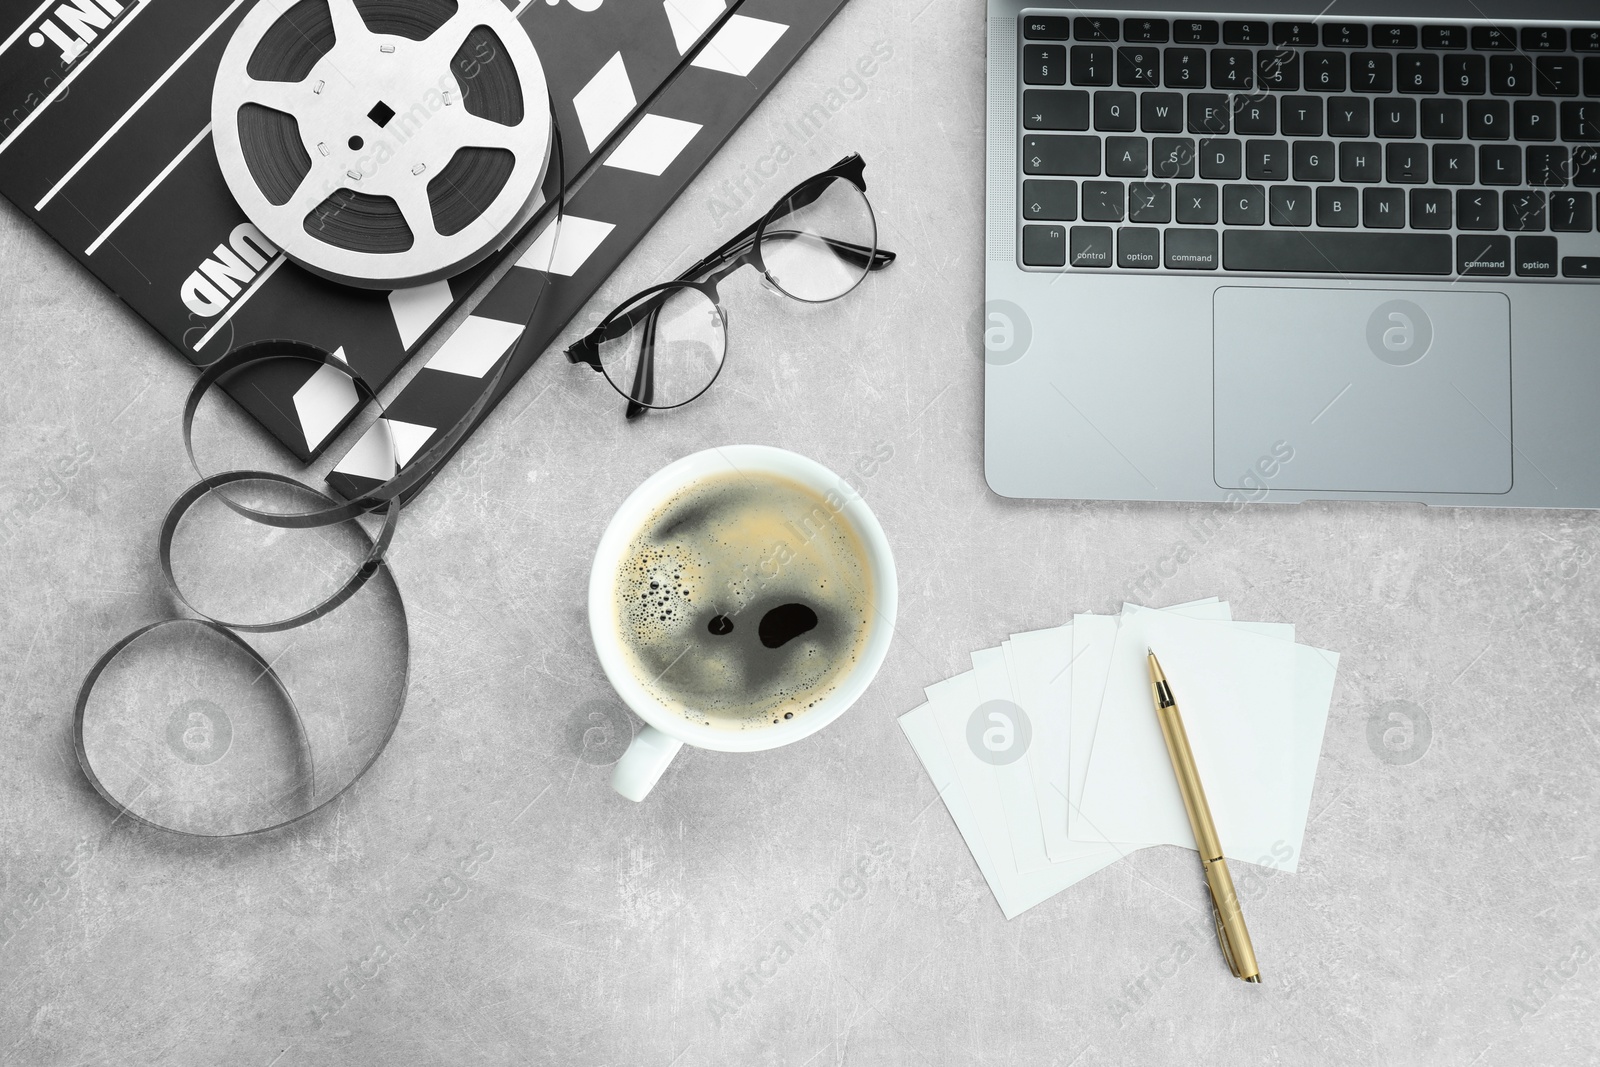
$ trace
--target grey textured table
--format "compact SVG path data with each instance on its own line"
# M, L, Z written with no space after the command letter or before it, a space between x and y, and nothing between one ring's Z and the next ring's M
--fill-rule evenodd
M853 149L863 152L885 244L901 259L837 306L802 309L746 283L730 289L735 349L720 384L692 408L627 426L603 381L547 356L404 518L391 558L412 614L414 686L394 743L352 793L292 829L245 843L201 843L121 823L80 777L69 745L72 696L95 656L162 608L153 537L167 504L189 481L175 421L193 372L15 210L0 211L0 504L8 508L61 457L93 453L0 549L0 915L0 1064L960 1064L1588 1064L1600 1059L1600 895L1597 891L1597 521L1590 515L1339 505L1253 510L1007 501L981 479L981 365L972 324L982 297L982 6L975 0L854 0L595 303L655 281L762 208L735 190L793 154L752 196L759 201ZM1297 622L1302 639L1344 653L1300 875L1262 878L1248 909L1267 983L1251 989L1227 977L1212 942L1192 852L1145 850L1007 924L895 722L929 683L966 668L968 651L1116 602L1149 568L1152 604L1222 594L1243 617ZM623 728L585 632L584 593L591 549L613 508L646 475L677 455L724 442L774 443L846 471L874 453L893 453L857 483L895 543L903 593L898 637L879 679L857 709L807 742L754 757L685 751L646 804L623 802L607 786ZM882 39L893 53L866 82L851 70ZM819 103L829 117L807 136L797 120Z

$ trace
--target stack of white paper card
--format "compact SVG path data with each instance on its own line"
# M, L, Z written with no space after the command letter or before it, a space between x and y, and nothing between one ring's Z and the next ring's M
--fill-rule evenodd
M972 653L973 671L926 688L928 702L899 720L1008 919L1138 849L1163 843L1194 849L1194 841L1154 710L1146 654L1156 652L1175 695L1226 857L1292 872L1297 868L1338 660L1337 654L1296 643L1293 625L1233 621L1229 605L1214 598L1169 609L1125 605L1120 616L1076 615L1069 626L1014 635L1000 647Z

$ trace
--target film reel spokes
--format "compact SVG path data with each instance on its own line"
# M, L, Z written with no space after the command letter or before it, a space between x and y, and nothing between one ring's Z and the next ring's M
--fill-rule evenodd
M458 274L503 244L533 215L551 147L551 123L544 73L531 42L505 6L493 0L303 0L286 9L262 2L247 15L222 56L212 98L213 136L222 173L245 214L293 260L342 284L396 289Z

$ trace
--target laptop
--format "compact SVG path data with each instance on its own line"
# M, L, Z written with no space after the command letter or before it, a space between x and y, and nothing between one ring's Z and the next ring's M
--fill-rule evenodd
M1006 497L1176 501L1402 500L1437 506L1600 507L1600 12L1592 2L1250 2L1171 9L1057 6L988 0L985 467L989 486Z

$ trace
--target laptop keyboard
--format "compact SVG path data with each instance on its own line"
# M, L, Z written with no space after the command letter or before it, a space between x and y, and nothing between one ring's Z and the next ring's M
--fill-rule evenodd
M1027 268L1586 280L1600 279L1596 200L1600 184L1600 25L1515 24L1128 17L1040 10L1020 18L1020 261Z

